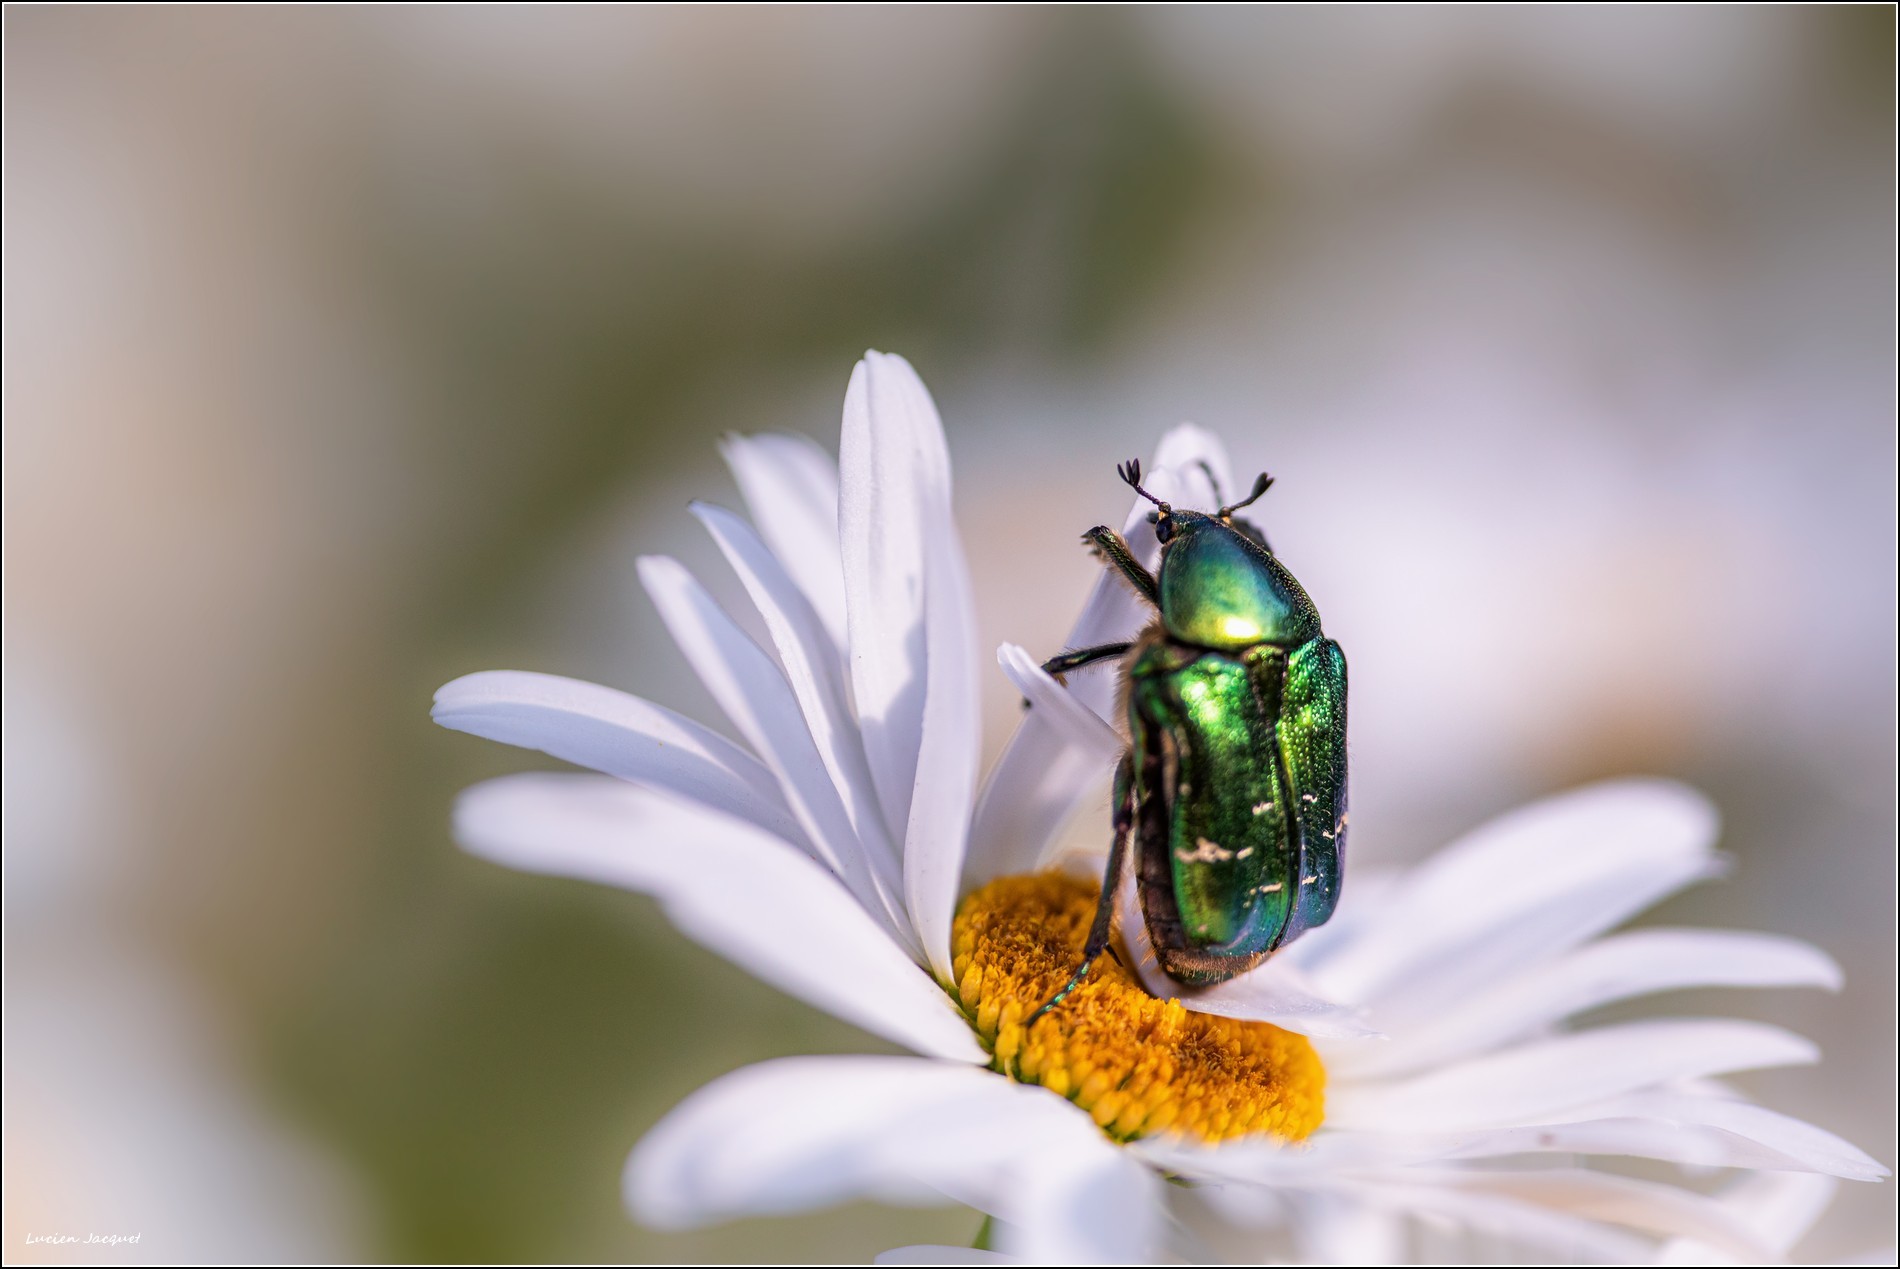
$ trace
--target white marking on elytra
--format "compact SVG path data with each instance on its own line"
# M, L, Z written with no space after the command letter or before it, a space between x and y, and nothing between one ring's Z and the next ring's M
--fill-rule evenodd
M1301 879L1301 885L1307 885L1315 883L1318 879L1317 876L1306 876Z
M1203 837L1197 839L1196 849L1190 851L1177 849L1176 856L1180 861L1189 863L1204 862L1225 862L1234 858L1234 852L1207 838Z
M1304 802L1311 804L1319 800L1317 795L1309 794L1302 794L1301 797Z
M1271 812L1275 805L1273 801L1265 801L1252 806L1252 813L1255 817Z
M1283 887L1283 883L1275 882L1268 884L1264 884L1256 888L1257 892L1263 894L1279 892Z

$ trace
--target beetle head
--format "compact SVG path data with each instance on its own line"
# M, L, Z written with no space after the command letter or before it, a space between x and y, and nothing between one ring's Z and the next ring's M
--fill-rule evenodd
M1137 458L1117 466L1118 475L1142 497L1154 503L1157 509L1148 516L1149 523L1153 525L1157 540L1165 547L1175 536L1177 525L1176 514L1170 504L1156 497L1141 485L1141 464ZM1262 531L1248 519L1235 517L1233 513L1256 502L1274 484L1274 478L1265 471L1258 475L1249 495L1237 503L1222 506L1210 517L1234 528L1265 549L1271 550ZM1201 465L1218 498L1220 494L1218 481L1207 463L1202 460ZM1211 518L1201 513L1187 512L1182 514L1204 519Z

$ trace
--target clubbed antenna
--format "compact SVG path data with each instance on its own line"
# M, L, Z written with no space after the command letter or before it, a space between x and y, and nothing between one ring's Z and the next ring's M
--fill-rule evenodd
M1249 496L1240 502L1219 508L1218 516L1224 519L1236 511L1250 505L1261 497L1274 482L1273 477L1263 471L1257 477Z
M1168 504L1157 498L1141 486L1141 466L1138 459L1132 459L1117 466L1117 474L1142 497L1152 502L1165 513L1170 510Z

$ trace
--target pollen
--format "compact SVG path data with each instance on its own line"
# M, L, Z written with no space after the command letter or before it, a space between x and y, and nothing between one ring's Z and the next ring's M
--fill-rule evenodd
M1256 1133L1296 1141L1311 1135L1323 1119L1325 1070L1307 1038L1275 1026L1187 1011L1179 1001L1152 997L1110 951L1103 954L1065 1000L1026 1029L1023 1023L1064 984L1078 963L1098 899L1096 886L1057 874L1002 877L967 897L953 925L953 962L958 998L998 1071L1020 1082L1040 1084L1078 1104L1110 1137L1121 1140L1168 1133L1214 1142Z

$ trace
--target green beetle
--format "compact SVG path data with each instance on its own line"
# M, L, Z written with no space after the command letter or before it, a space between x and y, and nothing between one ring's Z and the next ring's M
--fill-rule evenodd
M1209 514L1175 509L1142 488L1138 461L1117 468L1123 480L1159 508L1150 518L1162 550L1158 574L1150 574L1120 535L1100 525L1083 536L1159 613L1137 640L1069 651L1044 663L1056 676L1111 657L1123 657L1130 746L1116 771L1112 845L1096 917L1078 970L1030 1021L1054 1007L1079 983L1108 944L1116 890L1132 844L1141 911L1162 970L1183 985L1211 985L1247 972L1305 931L1327 922L1337 903L1346 833L1346 664L1338 644L1325 637L1314 605L1253 524L1233 514L1263 496L1273 479L1261 473L1247 499Z

